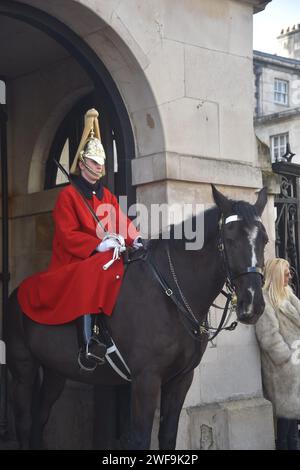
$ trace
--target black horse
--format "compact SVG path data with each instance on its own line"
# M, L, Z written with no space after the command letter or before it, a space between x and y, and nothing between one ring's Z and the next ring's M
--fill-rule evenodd
M203 249L186 251L184 240L157 240L149 242L148 261L137 261L129 265L113 315L107 319L107 325L130 369L132 378L131 387L130 416L127 436L123 441L127 449L149 449L152 427L157 401L160 394L160 414L159 443L160 449L175 449L179 416L187 393L192 381L194 368L198 365L207 346L208 336L205 323L209 308L220 292L226 279L231 283L237 296L237 318L241 323L254 324L264 310L261 269L264 264L264 249L268 238L260 218L267 200L266 190L262 188L254 205L241 201L229 200L213 187L213 193L216 206L204 212L205 235ZM90 384L118 385L126 382L106 365L99 367L92 373L80 371L77 362L77 338L74 324L51 326L35 323L22 313L17 301L17 290L10 297L10 307L6 317L7 358L13 381L13 394L17 435L21 448L28 448L30 440L32 392L37 371L41 365L43 369L43 382L39 415L39 428L43 429L48 419L52 406L61 394L66 378ZM168 296L163 288L164 283L174 291L174 296Z

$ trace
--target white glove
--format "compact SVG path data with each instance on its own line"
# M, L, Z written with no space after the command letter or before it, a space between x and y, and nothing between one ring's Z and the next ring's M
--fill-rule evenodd
M118 248L122 248L120 244L116 239L108 238L104 240L96 247L96 251L100 252L104 252L109 250L112 249Z
M137 250L138 249L143 247L143 244L141 240L142 240L140 236L139 236L135 238L133 242L132 247Z

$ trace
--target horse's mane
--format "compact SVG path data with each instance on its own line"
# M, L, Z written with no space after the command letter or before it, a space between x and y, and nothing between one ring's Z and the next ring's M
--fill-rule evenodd
M204 241L203 246L217 234L218 224L220 216L220 211L217 206L214 206L197 215L195 215L185 221L181 222L176 225L171 225L168 231L164 231L160 232L158 238L150 240L148 246L154 248L157 244L162 242L167 241L170 246L179 249L184 248L186 243L193 243L194 240L185 236L184 224L187 222L194 232L198 222L204 223L204 231L203 235ZM176 234L180 233L183 235L181 239L176 238ZM200 218L197 220L198 216Z
M153 239L149 241L149 247L154 247L158 242L167 240L170 246L176 248L183 248L186 243L193 243L193 239L187 238L185 236L184 225L187 221L194 232L197 225L197 216L194 216L189 219L176 225L171 225L169 232L165 232L160 232L158 239ZM203 247L213 238L217 235L218 225L221 215L221 210L216 206L213 207L206 210L202 214L200 218L204 224L203 243ZM229 200L232 205L231 213L236 215L243 219L243 220L249 227L258 216L255 206L245 201L239 201ZM182 238L179 239L175 237L175 233L182 233Z

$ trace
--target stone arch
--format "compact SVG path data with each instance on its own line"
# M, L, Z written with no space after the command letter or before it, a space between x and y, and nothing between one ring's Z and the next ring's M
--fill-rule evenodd
M76 0L64 0L49 2L41 2L37 0L22 0L18 2L3 0L0 7L0 13L27 22L33 26L41 29L65 47L80 64L93 81L100 86L106 86L118 113L118 117L122 122L122 130L125 137L124 147L127 152L133 152L128 147L133 146L136 157L157 153L165 149L164 131L155 97L145 75L144 70L148 64L147 57L134 39L122 24L117 22L112 9L118 2L97 1L87 0L85 5ZM34 148L29 174L28 187L29 192L41 189L41 182L33 174L37 168L40 176L45 151L39 152L42 140L49 141L51 134L51 124L55 114L59 114L68 100L66 96L66 102L49 119L43 126Z

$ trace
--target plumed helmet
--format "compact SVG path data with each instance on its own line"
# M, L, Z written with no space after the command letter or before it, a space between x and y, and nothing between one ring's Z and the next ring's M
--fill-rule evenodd
M106 156L101 140L98 118L99 115L96 109L92 108L86 112L85 117L85 124L80 143L70 170L70 174L76 174L79 172L78 167L78 162L84 160L84 158L89 158L93 160L102 165L104 165ZM102 174L104 174L104 170Z

